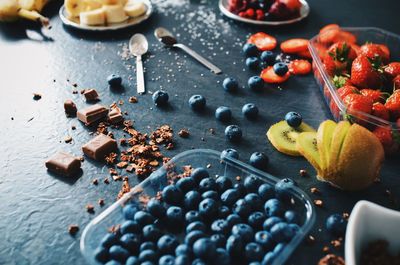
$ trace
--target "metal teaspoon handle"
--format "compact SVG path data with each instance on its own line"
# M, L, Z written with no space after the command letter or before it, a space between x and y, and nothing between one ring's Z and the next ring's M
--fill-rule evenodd
M143 68L143 64L141 56L137 56L136 63L137 81L137 93L140 94L145 93L144 73Z
M183 50L194 58L212 71L213 73L218 74L222 73L221 69L220 69L216 66L210 62L193 50L187 46L179 43L172 46L177 47Z

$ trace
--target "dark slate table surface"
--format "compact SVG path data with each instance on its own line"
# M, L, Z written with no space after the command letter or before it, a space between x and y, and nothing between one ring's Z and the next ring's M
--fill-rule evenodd
M228 147L237 148L245 162L253 151L264 151L271 158L268 172L278 177L293 177L313 199L322 198L325 207L317 209L317 221L312 232L317 241L312 245L302 244L287 264L315 264L323 256L322 249L332 239L324 230L324 220L332 212L350 212L357 200L366 199L391 208L399 208L385 193L388 188L396 198L400 193L398 157L388 158L382 170L382 182L362 192L356 193L341 192L317 181L314 177L301 178L298 171L304 168L313 174L311 167L303 158L288 157L275 151L265 136L266 128L279 120L289 111L298 111L315 125L330 115L312 75L292 78L278 90L276 86L268 86L260 95L249 91L245 85L252 73L244 69L244 61L240 51L247 35L262 30L274 35L280 40L295 37L312 37L326 23L338 23L343 26L375 26L400 34L399 5L398 0L377 1L345 0L337 1L324 1L310 0L311 14L306 20L295 25L280 27L254 27L235 22L223 17L218 10L216 1L155 0L157 10L150 20L137 27L113 33L91 34L72 30L63 26L56 13L61 2L55 1L46 8L45 13L51 17L52 29L44 33L49 37L44 39L38 32L38 28L28 23L0 25L0 72L1 106L0 147L1 155L0 170L0 264L85 264L79 249L81 231L90 220L113 202L121 186L121 182L112 182L107 186L101 182L97 187L90 183L95 178L102 179L108 175L108 167L102 164L84 161L82 177L67 179L48 174L43 162L58 149L81 155L81 145L91 138L88 129L75 119L66 119L62 105L65 99L73 99L80 108L86 105L81 95L72 95L72 83L78 83L78 89L93 87L99 91L103 105L122 99L126 102L121 108L129 112L129 118L135 121L135 128L147 133L161 124L170 124L176 132L185 126L192 133L189 139L176 138L176 149L164 152L168 157L191 148L207 148L222 150ZM152 92L161 88L171 94L170 107L166 109L153 108L150 93L139 97L139 104L128 104L128 98L136 94L134 60L124 57L127 41L131 35L138 32L145 34L150 42L150 51L145 59L147 89ZM153 31L159 25L172 30L182 40L223 68L224 75L215 76L183 53L162 48L153 36ZM244 139L240 144L232 145L224 139L223 132L226 125L215 121L212 111L222 104L233 109L234 122L244 128ZM207 98L208 108L204 115L193 114L187 105L188 97L198 92ZM261 117L255 122L246 121L241 114L242 105L252 101L260 107ZM220 85L225 76L235 76L243 86L237 94L226 94ZM109 90L105 78L113 72L123 76L125 90ZM78 224L81 229L76 237L71 237L67 230L68 224ZM95 215L88 214L84 209L87 202L96 205ZM323 195L319 198L309 192L310 187L319 187ZM106 206L102 209L96 204L99 198L105 198ZM343 247L331 248L331 252L343 255ZM32 100L32 93L42 93L42 100ZM72 143L66 144L63 140L68 135L73 137ZM134 184L138 180L131 174L130 183ZM209 128L215 128L215 135L210 134ZM77 130L70 130L73 124Z

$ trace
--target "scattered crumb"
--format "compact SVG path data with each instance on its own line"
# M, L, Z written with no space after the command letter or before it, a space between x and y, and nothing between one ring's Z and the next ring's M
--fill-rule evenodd
M188 130L184 128L182 129L178 132L178 135L183 138L188 138L190 134Z
M236 180L239 181L241 181L241 176L236 176Z
M106 184L109 184L110 183L109 178L106 178L102 181Z
M338 248L342 245L341 241L339 240L333 240L330 242L333 247Z
M33 99L36 100L36 101L41 99L42 97L42 95L38 93L33 93Z
M103 200L102 198L98 200L99 207L100 206L104 206L105 202L104 199Z
M79 231L79 226L74 224L70 224L72 225L69 225L68 230L69 234L73 236Z
M330 250L328 246L324 246L322 249L323 252L326 253L330 251Z
M87 212L91 214L94 214L95 210L94 212L94 206L91 204L87 204L86 207Z
M321 194L320 190L318 188L314 187L313 186L310 190L311 193L316 194Z
M343 258L342 257L331 254L329 254L320 259L320 262L319 260L318 265L345 265L345 262Z
M64 139L65 143L69 143L73 141L71 140L73 140L71 136L66 136Z
M308 235L307 239L307 243L311 244L315 243L315 237L311 235Z
M94 185L98 185L98 179L96 178L92 180L92 184Z
M323 207L323 201L318 199L319 200L314 200L314 204L319 207Z
M308 177L308 173L305 169L301 169L299 172L300 176L303 177Z
M137 97L133 96L132 95L129 99L129 103L138 103L138 101Z

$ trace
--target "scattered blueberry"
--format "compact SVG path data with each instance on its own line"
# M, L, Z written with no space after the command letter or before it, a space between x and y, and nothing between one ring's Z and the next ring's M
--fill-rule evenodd
M180 229L184 222L184 213L182 209L182 208L176 206L172 206L167 209L166 217L167 217L170 228L175 228L172 230Z
M292 198L292 193L291 191L293 187L297 186L297 183L293 180L289 178L286 178L282 179L275 184L275 193L277 198L285 202L290 202L290 201Z
M155 105L157 105L162 106L167 104L169 99L169 96L167 92L161 90L157 90L159 91L154 92L152 96L153 101Z
M242 132L241 128L237 125L230 125L226 127L225 131L225 135L228 140L232 142L237 142L241 140L242 136Z
M243 242L250 242L253 240L254 234L254 230L249 225L244 223L239 223L241 224L237 224L232 227L232 232L231 230L232 235L239 235Z
M263 170L267 168L269 161L269 159L267 155L261 152L254 152L250 157L249 161L250 165L254 166L256 168L261 169Z
M342 236L344 235L346 230L347 222L343 217L342 215L338 214L333 214L329 216L326 221L326 227L328 231L337 236Z
M260 91L262 90L264 86L264 82L263 79L258 76L253 76L248 79L248 85L251 90L256 91Z
M126 260L129 256L129 251L122 247L118 245L114 245L110 247L109 251L109 255L111 259L116 260L120 262L125 262Z
M242 108L242 114L248 119L253 120L257 118L259 113L258 107L255 104L251 103L246 103Z
M285 116L285 120L290 127L296 128L300 126L302 122L302 117L299 113L295 112L288 112Z
M250 204L253 211L261 211L263 208L263 202L261 198L258 194L254 193L248 193L244 198L246 202Z
M206 99L201 95L193 95L189 100L189 104L191 108L195 111L201 111L205 108L206 104Z
M276 55L271 51L265 51L261 53L260 59L264 62L269 66L270 66L274 65L275 61L275 59Z
M273 65L273 69L275 73L276 74L280 76L284 76L288 71L288 67L286 63L280 62L278 62Z
M250 43L246 43L243 47L243 51L246 57L255 56L257 56L258 53L258 49L255 45Z
M233 226L242 222L242 218L237 214L231 214L226 218L228 219L226 219L230 227L234 227Z
M248 59L247 57L245 64L246 62L246 65L249 69L256 70L260 67L260 62L259 58L255 57L249 57Z
M234 92L238 90L239 85L236 79L235 79L231 77L228 77L224 79L223 84L222 84L225 91L230 92Z
M275 198L272 198L265 202L264 207L265 213L267 217L276 216L282 216L284 212L284 206L282 202Z
M231 210L226 206L223 205L219 207L218 212L218 218L224 219L226 218L231 214Z
M238 199L233 206L232 211L237 214L241 217L245 219L247 219L247 218L251 211L251 205L243 199Z
M216 109L215 114L216 119L220 121L226 122L231 120L232 114L230 108L223 106L221 106Z
M108 84L112 87L117 87L121 86L122 82L122 77L118 75L114 74L112 74L108 76L107 79Z
M202 258L200 259L211 261L214 257L216 253L216 246L215 242L214 242L208 238L203 238L196 240L196 241L193 246L193 252L197 258Z

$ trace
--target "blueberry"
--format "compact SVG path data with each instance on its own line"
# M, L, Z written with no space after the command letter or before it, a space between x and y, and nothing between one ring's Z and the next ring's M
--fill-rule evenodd
M263 223L265 219L265 215L261 212L253 212L248 218L248 223L253 229L257 230L261 230L263 226Z
M283 179L282 179L275 184L275 193L277 198L285 202L290 202L293 196L292 193L292 188L298 185L297 184L294 180L293 180L289 178L285 178Z
M202 258L200 259L211 261L215 255L216 253L216 246L215 242L214 242L208 238L201 238L197 240L196 241L193 246L193 252L197 258Z
M299 222L297 213L292 210L287 210L289 211L286 211L284 215L285 219L288 223L298 224L298 222Z
M226 206L223 205L219 207L218 212L218 218L224 219L228 217L231 213L230 209Z
M225 91L230 92L234 92L238 90L239 85L236 79L235 79L231 77L228 77L224 79L223 84L222 84Z
M185 215L185 219L186 223L191 223L195 221L203 221L203 219L199 212L194 210L192 210L188 212Z
M166 255L162 256L159 260L159 263L157 264L162 265L175 265L175 257L171 255Z
M268 218L264 221L263 225L263 229L267 231L271 231L270 230L272 227L273 226L278 223L285 221L279 217L275 216L272 216Z
M241 224L237 224L232 227L232 235L236 235L240 236L244 243L245 241L246 243L252 241L254 236L254 230L248 225L244 223L239 223Z
M250 157L249 161L250 165L254 166L254 167L259 169L264 170L267 168L269 161L269 160L268 156L261 152L254 152Z
M149 224L151 225L146 225L143 229L143 238L147 241L151 241L155 242L156 241L161 237L162 233L154 224Z
M215 112L215 118L220 121L225 122L227 122L231 120L232 114L230 108L223 106L221 106L217 108Z
M150 224L152 224L155 220L153 216L147 212L143 211L139 211L135 214L134 218L137 223L143 227L144 226Z
M203 216L207 218L214 217L218 212L218 205L216 201L212 199L207 198L207 199L202 200L199 205L199 213Z
M206 99L201 95L193 95L189 100L189 106L195 111L200 111L204 110L204 109L206 105Z
M108 233L102 238L101 243L100 241L102 247L108 248L117 243L119 239L117 235L113 233Z
M280 62L278 62L273 65L273 69L275 73L276 74L280 76L284 76L288 71L288 67L286 63Z
M162 197L165 202L171 205L179 205L182 200L183 196L182 192L174 185L167 185L162 191Z
M276 256L276 255L273 251L269 252L265 255L261 264L264 265L272 265Z
M275 198L271 198L273 199L269 199L264 205L264 207L265 213L267 217L276 216L282 216L284 212L284 206L282 202Z
M229 141L234 142L238 142L241 140L242 136L242 132L241 128L237 125L230 125L226 127L225 132L225 136Z
M220 158L222 160L227 157L237 159L239 159L239 154L236 149L228 148L230 149L226 149L222 151Z
M200 167L195 169L191 172L191 176L195 181L196 183L200 183L201 180L209 177L209 173L208 172L205 168Z
M258 48L253 44L249 43L246 43L243 47L243 53L244 53L246 57L255 56L257 56L258 52Z
M195 241L201 238L206 237L206 234L204 232L200 231L192 231L186 235L184 241L187 246L192 247Z
M199 185L199 188L200 192L203 192L211 190L216 191L217 189L217 185L214 179L212 178L206 178L202 179Z
M247 194L246 187L245 188L244 184L240 183L235 183L233 188L236 189L239 195L240 196L242 197L246 195Z
M151 262L156 263L158 259L158 257L157 253L153 250L143 250L145 251L141 251L138 258L139 258L139 261L142 262L141 264L146 261L150 261Z
M255 70L257 70L260 66L260 60L256 57L251 57L247 58L245 62L247 67L250 69Z
M167 92L161 90L157 90L159 91L154 92L152 96L153 101L155 105L157 105L162 106L167 104L169 99L169 96Z
M231 257L240 257L242 254L244 250L243 240L242 240L241 236L232 234L232 235L228 237L226 245L226 249Z
M162 203L158 200L154 198L152 198L147 204L147 211L156 218L161 218L165 216L166 210Z
M278 243L275 247L273 251L277 256L286 246L286 244L284 243Z
M191 223L186 227L186 232L187 234L193 231L201 231L205 233L207 229L206 225L202 222L200 221L196 221Z
M260 186L258 189L258 193L261 198L263 201L267 201L269 199L273 198L275 194L274 187L271 185L267 183L265 183L261 185Z
M232 211L237 214L241 217L247 219L247 218L251 211L251 206L248 202L243 199L238 199L233 206Z
M137 257L133 256L130 256L126 261L125 265L140 265L140 263Z
M157 245L159 251L163 254L173 254L175 250L179 243L175 236L171 235L164 235L158 240Z
M230 265L231 263L230 257L227 251L223 248L217 248L216 253L215 259L214 260L214 264L223 265Z
M251 262L254 261L260 261L263 257L263 251L262 247L258 244L253 242L249 243L245 246L245 254L247 261Z
M264 83L263 79L258 76L253 76L248 79L248 87L252 90L257 92L260 91L264 88Z
M260 231L255 234L255 242L262 246L264 250L268 251L273 249L272 248L275 246L275 243L270 233L266 231Z
M175 265L191 265L192 263L189 257L185 255L177 255L175 259Z
M176 206L172 206L167 209L167 213L166 214L170 228L174 228L174 230L179 228L183 225L184 221L184 213L182 209L182 208Z
M222 219L216 219L211 225L211 231L214 233L219 233L225 235L229 232L230 228L228 222L226 220Z
M134 219L134 216L137 211L139 211L139 206L135 204L129 204L123 207L123 214L125 219L132 220Z
M204 199L209 198L214 200L217 201L219 200L219 196L217 192L213 190L207 190L209 191L205 191L201 196L203 200Z
M140 252L144 251L145 250L151 250L156 251L157 249L157 247L155 243L153 242L147 241L149 242L145 242L140 245Z
M188 245L184 244L180 244L180 246L179 244L175 250L175 255L177 256L184 255L188 257L191 257L193 254L192 250Z
M212 241L216 244L217 247L224 248L226 245L226 237L224 235L220 234L215 234L211 236L210 239Z
M176 182L176 186L182 193L186 193L190 191L196 187L196 184L192 177L185 177L183 178L182 178Z
M201 196L199 192L192 190L185 194L183 202L184 206L186 210L193 210L197 208L199 203L201 200Z
M114 260L111 260L109 261L104 265L123 265L119 262Z
M259 178L253 175L246 177L244 181L244 185L247 191L247 192L252 193L257 193L259 187L262 183L262 180Z
M274 65L275 61L275 59L276 55L271 51L265 51L261 53L260 59L264 62L269 66L270 66Z
M124 248L128 250L133 254L137 254L139 250L140 244L141 243L139 237L135 234L124 234L120 239L120 243Z
M255 104L251 103L246 103L242 108L242 113L247 119L252 120L256 119L258 116L259 112L258 108Z
M122 82L122 77L118 75L114 74L112 74L108 76L107 79L108 84L112 87L117 87L121 86Z
M107 262L109 258L109 254L108 249L100 246L95 249L94 254L95 259L100 262L103 263Z
M235 214L231 214L227 217L227 221L230 227L234 227L233 226L242 222L242 218L239 215Z
M150 261L145 261L139 264L142 265L154 265L157 264Z
M347 222L343 217L342 215L338 214L333 214L329 216L326 221L326 227L329 232L337 236L342 236L344 235L346 230Z
M300 126L302 122L302 117L299 113L295 112L288 112L285 116L285 120L290 127L296 128Z
M128 251L124 248L118 245L112 245L109 250L109 254L110 258L121 262L125 262L126 260L130 255Z
M193 259L192 265L207 265L207 263L201 259L195 259L194 261Z
M283 222L281 222L276 224L272 227L270 232L274 241L279 242L288 242L295 236L297 231L292 227L290 227L287 223Z
M240 196L239 192L235 189L229 189L222 193L221 197L220 197L223 204L228 206L232 206L240 197Z
M254 193L248 193L244 198L245 201L251 205L251 209L254 211L258 211L262 210L263 206L263 203L260 196L258 194Z

